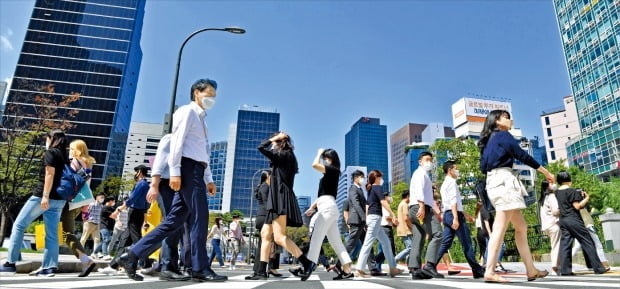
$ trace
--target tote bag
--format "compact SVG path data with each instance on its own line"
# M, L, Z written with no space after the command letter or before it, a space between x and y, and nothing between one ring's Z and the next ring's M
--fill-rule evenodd
M80 189L74 198L69 203L69 210L72 210L76 208L82 207L89 204L94 202L95 200L91 190L87 182Z

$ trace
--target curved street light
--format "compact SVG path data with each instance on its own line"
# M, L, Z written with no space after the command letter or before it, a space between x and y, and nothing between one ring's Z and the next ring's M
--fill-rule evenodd
M235 34L245 34L246 30L238 27L227 27L225 28L204 28L196 31L190 34L183 42L179 50L178 55L172 93L170 105L169 116L169 121L166 127L166 133L171 133L172 126L173 120L173 116L176 100L176 94L178 85L178 81L180 65L183 50L187 42L194 36L202 32L207 31L223 31Z

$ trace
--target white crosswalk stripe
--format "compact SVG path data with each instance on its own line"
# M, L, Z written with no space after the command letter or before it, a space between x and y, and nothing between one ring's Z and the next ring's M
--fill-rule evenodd
M181 289L207 288L244 289L259 289L275 287L280 288L300 288L351 289L426 288L441 289L446 288L469 289L537 289L544 288L553 289L576 288L620 288L620 278L586 275L570 277L552 276L533 282L526 282L526 275L504 275L511 283L504 284L492 283L486 283L481 280L472 280L470 276L451 277L444 279L420 280L411 280L409 275L400 275L395 278L383 277L357 278L353 280L335 281L330 280L333 275L325 274L318 274L312 275L308 282L300 282L298 277L291 276L283 278L270 278L266 281L244 281L246 275L242 274L229 277L229 281L222 283L164 282L155 277L146 277L144 281L138 282L131 280L124 276L106 276L96 273L87 278L77 278L73 275L60 274L55 277L47 278L38 278L24 275L12 276L3 276L0 280L0 288L15 289L29 289L92 288L158 288Z

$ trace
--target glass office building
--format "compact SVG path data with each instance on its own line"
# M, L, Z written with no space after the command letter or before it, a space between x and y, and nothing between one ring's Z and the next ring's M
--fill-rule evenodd
M388 191L389 185L388 156L387 133L387 129L386 125L381 125L378 118L361 117L358 121L353 124L350 130L345 136L345 167L352 166L359 166L366 167L369 173L373 170L379 170L383 173L384 185L384 190Z
M79 99L70 106L79 112L71 121L74 126L66 132L70 138L81 138L88 144L91 154L98 160L93 169L93 185L95 186L107 175L121 175L123 167L125 150L142 56L140 41L145 9L145 0L36 0L7 100L7 107L12 106L20 110L23 117L33 117L35 108L35 96L54 98L79 94ZM4 120L9 121L17 116L9 114L7 109ZM62 116L63 109L58 109Z
M269 162L267 158L256 149L262 141L266 139L279 130L280 115L273 109L262 108L257 106L253 106L243 105L239 111L236 125L231 131L231 136L229 136L229 152L226 169L233 174L227 173L225 179L225 186L223 195L222 210L226 212L238 209L248 218L251 210L254 217L257 210L257 204L254 198L254 188L260 181L260 171L264 168L269 168ZM234 145L230 144L234 141Z
M210 143L210 162L209 164L213 179L215 185L217 189L214 197L209 196L209 211L221 211L222 207L222 201L224 182L225 173L226 165L227 145L227 141L219 141L221 142Z
M620 79L619 75L620 61L619 43L620 39L620 6L617 0L553 0L554 4L576 107L582 136L571 139L567 144L568 164L579 166L603 178L614 175L620 177Z

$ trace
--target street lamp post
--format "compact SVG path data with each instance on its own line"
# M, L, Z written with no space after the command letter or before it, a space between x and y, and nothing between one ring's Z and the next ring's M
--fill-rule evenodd
M169 121L166 127L166 133L171 133L173 119L173 115L176 101L176 94L178 85L178 81L180 65L183 50L187 42L195 35L205 31L223 31L236 34L243 34L246 32L244 29L236 27L228 27L224 28L204 28L196 31L189 35L183 42L179 50L178 55L176 66L175 76L174 80L169 113Z
M269 170L269 168L263 168L256 170L252 177L251 182L252 185L250 191L250 208L249 212L250 218L249 222L250 224L249 243L248 250L248 262L249 264L253 242L252 244L253 231L255 227L255 226L252 221L253 213L253 200L254 198L251 193L253 188L255 188L254 181L256 177L257 173L262 172L266 170Z

